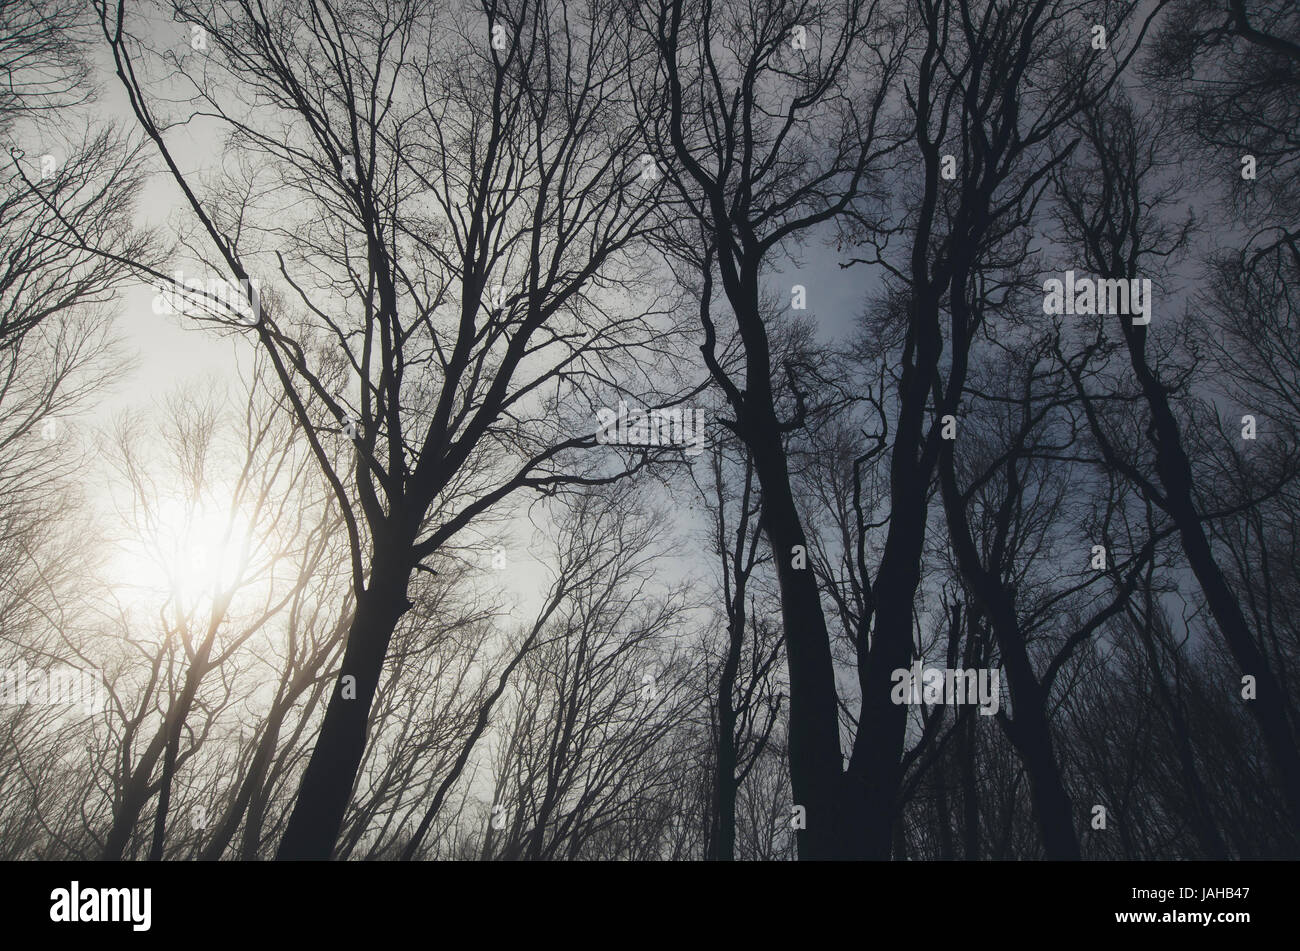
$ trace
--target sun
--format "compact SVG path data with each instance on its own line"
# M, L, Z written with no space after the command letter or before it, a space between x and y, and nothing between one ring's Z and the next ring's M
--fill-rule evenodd
M161 498L136 510L116 561L122 582L154 599L161 596L185 614L193 611L206 601L226 593L239 582L247 566L250 539L248 521L237 506L217 503L217 493L195 496L176 493Z

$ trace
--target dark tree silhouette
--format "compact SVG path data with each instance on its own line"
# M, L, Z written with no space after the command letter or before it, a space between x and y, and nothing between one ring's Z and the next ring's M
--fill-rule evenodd
M595 444L591 434L567 434L544 409L583 400L573 383L616 378L618 354L659 334L646 308L615 315L607 288L632 277L624 251L645 233L653 206L632 191L639 137L619 99L627 68L620 36L626 22L603 8L485 5L481 14L449 19L405 3L383 3L365 19L342 19L322 3L290 4L272 11L244 1L235 5L173 4L175 17L204 31L214 55L183 69L193 84L193 101L222 121L243 153L268 164L310 212L286 230L287 208L259 207L252 183L232 182L227 193L201 196L175 159L141 70L155 60L130 33L125 3L99 5L102 26L140 125L154 144L216 256L209 269L248 286L264 239L300 238L274 251L282 292L248 296L253 320L218 310L212 318L252 336L268 357L341 507L350 540L355 607L340 673L279 854L284 858L325 858L331 853L365 745L366 725L393 630L410 606L410 577L478 517L521 489L544 489L586 477L567 451ZM259 109L233 108L237 88L259 90ZM576 84L554 78L560 62Z

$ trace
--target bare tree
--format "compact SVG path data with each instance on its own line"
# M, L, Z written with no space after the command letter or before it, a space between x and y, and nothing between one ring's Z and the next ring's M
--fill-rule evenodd
M1143 75L1159 95L1160 102L1180 128L1179 144L1202 160L1197 165L1204 179L1223 189L1230 200L1226 203L1250 232L1249 243L1255 251L1280 244L1294 246L1300 214L1300 105L1300 12L1285 0L1226 0L1185 0L1170 7L1143 65ZM1161 129L1166 134L1176 131L1167 125Z
M789 743L794 798L809 818L799 833L801 858L816 859L854 854L859 842L844 825L861 804L844 799L837 702L830 645L815 575L806 565L808 541L792 488L784 437L804 425L812 381L803 365L774 363L761 286L766 270L784 251L851 209L896 143L881 135L885 107L904 47L882 3L849 0L843 4L714 2L707 0L697 12L676 0L656 5L640 16L658 51L660 76L641 101L666 104L665 112L646 107L652 145L674 190L674 211L688 214L670 252L703 275L699 296L704 360L735 418L727 424L751 453L761 491L762 523L779 580L790 686ZM741 345L733 366L723 365L712 300L715 269ZM869 44L873 30L888 40ZM780 390L788 381L784 407Z
M109 687L114 745L110 761L102 765L113 779L113 819L103 844L103 858L116 860L129 853L147 803L155 801L148 857L162 859L174 785L226 709L240 699L235 663L245 646L303 605L304 595L332 542L330 526L338 516L321 503L314 465L282 404L253 376L242 415L231 421L214 397L176 395L159 421L165 458L158 459L146 448L139 424L120 424L112 459L128 494L117 501L127 520L121 560L135 572L151 563L157 566L156 589L146 577L117 585L111 604L125 631L112 630L125 646L126 654L112 663ZM143 604L128 594L132 583L142 586ZM338 590L322 592L331 601L338 601Z
M1199 492L1185 437L1171 395L1183 387L1166 381L1177 374L1159 366L1148 347L1148 324L1120 315L1117 319L1134 379L1144 400L1154 459L1142 469L1122 453L1096 412L1089 410L1089 423L1109 465L1129 478L1170 519L1178 533L1184 553L1222 637L1243 672L1258 679L1258 696L1250 705L1296 823L1300 825L1300 749L1288 717L1287 694L1275 668L1267 659L1213 548L1205 524L1211 507ZM1160 186L1153 181L1161 170L1160 131L1142 120L1127 103L1103 101L1089 112L1083 131L1088 151L1081 168L1062 180L1058 189L1065 231L1089 269L1105 279L1129 282L1157 271L1158 262L1182 249L1188 230L1165 224L1161 216L1178 193L1177 182ZM1272 493L1267 485L1259 486L1260 494Z
M16 120L26 118L58 119L60 114L91 100L95 93L87 57L87 43L93 21L84 5L73 0L3 0L0 4L0 62L7 79L0 93L0 129L10 133Z
M621 490L596 505L580 504L563 541L590 566L567 586L565 601L520 665L508 707L509 726L501 730L495 758L493 813L482 843L484 856L514 859L661 857L664 795L680 777L671 760L678 753L669 738L682 727L693 694L692 657L676 646L686 619L682 590L656 590L652 573L664 539L663 521L649 512L636 512L633 493Z
M942 446L945 417L956 417L972 347L982 330L985 296L997 302L1022 278L1017 270L1027 255L1027 226L1049 172L1071 148L1055 136L1098 89L1104 89L1128 65L1155 11L1136 18L1134 3L1096 5L1094 21L1104 21L1113 37L1127 30L1133 38L1122 56L1094 48L1060 2L1042 0L1009 8L956 0L922 0L912 8L916 39L912 70L905 77L912 146L919 155L920 177L908 179L914 210L907 216L905 259L895 264L878 254L865 260L885 265L896 284L883 309L884 343L901 346L903 356L891 450L889 528L873 587L871 648L860 674L863 710L848 771L850 784L866 796L868 821L862 832L865 855L887 857L899 783L907 710L889 700L891 671L907 666L912 651L913 604L919 584L930 489ZM891 232L858 228L854 236L879 248Z
M393 0L344 18L322 3L303 1L267 10L259 5L174 4L177 18L204 31L214 55L180 62L195 104L232 132L232 145L283 186L268 206L254 180L233 181L225 194L201 194L176 162L141 68L156 61L130 33L125 4L99 4L103 30L141 126L156 147L215 254L211 267L245 287L251 321L219 310L212 316L254 338L270 360L342 509L350 541L356 608L340 676L279 854L286 858L326 857L332 847L363 752L367 721L392 633L409 606L408 581L460 531L515 492L584 477L569 450L594 444L588 415L573 433L578 381L616 380L619 355L632 345L653 343L660 332L644 307L623 314L612 288L631 287L626 249L646 232L653 206L631 193L638 137L621 99L626 68L623 18L602 4L490 4L481 13L444 17L420 5ZM282 294L248 293L256 261L274 251ZM355 444L354 462L340 468L330 447L341 440ZM355 678L356 698L343 696L342 677ZM237 90L257 90L255 107Z
M710 659L707 702L713 753L711 767L714 776L707 853L709 859L732 861L736 856L736 813L739 790L762 757L780 717L783 694L780 681L781 632L766 608L776 600L761 576L771 559L762 553L759 522L762 508L751 454L742 446L718 440L710 451L708 473L701 477L691 473L710 519L707 537L709 549L717 558L720 580L721 626L725 635L719 657Z

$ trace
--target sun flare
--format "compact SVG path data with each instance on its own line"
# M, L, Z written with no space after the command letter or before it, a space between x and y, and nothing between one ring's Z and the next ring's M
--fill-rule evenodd
M148 507L128 534L115 561L124 581L142 591L148 598L173 598L182 611L192 611L205 599L226 590L238 581L246 559L249 539L247 520L239 509L177 494Z

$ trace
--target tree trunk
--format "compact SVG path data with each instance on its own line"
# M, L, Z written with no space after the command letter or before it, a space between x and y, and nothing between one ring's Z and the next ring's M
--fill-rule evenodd
M720 861L734 861L735 835L736 784L735 779L737 760L734 735L736 716L733 706L733 689L740 656L740 647L743 634L736 632L734 622L729 626L730 643L719 686L719 711L717 761L715 765L714 804L714 827L711 831L711 857Z
M374 560L370 586L361 597L352 623L339 676L329 702L317 742L305 771L291 816L277 853L277 860L328 860L332 854L364 751L369 715L393 631L410 606L406 594L410 574L392 555Z
M153 837L149 857L149 861L161 861L164 853L166 824L170 807L171 789L178 752L180 723L177 723L169 729L163 761L163 767L154 824Z
M960 752L961 760L960 764L964 818L963 823L963 840L964 858L968 861L977 861L980 857L979 803L976 770L976 715L964 710L965 722L962 728L962 746Z
M1292 830L1300 833L1300 755L1288 722L1285 693L1261 649L1255 641L1239 603L1216 561L1193 498L1191 465L1182 444L1180 428L1168 402L1166 391L1148 366L1145 353L1146 327L1122 324L1130 359L1152 415L1157 455L1156 467L1165 495L1164 509L1176 525L1184 552L1232 656L1240 666L1242 675L1253 675L1257 686L1256 698L1246 702L1258 725L1281 785L1281 791L1291 813Z
M892 671L910 666L912 653L913 598L919 581L919 542L924 530L917 528L913 537L918 543L896 543L892 549L887 545L875 586L883 595L877 606L872 645L865 672L861 677L863 696L857 738L849 772L845 779L846 795L861 801L860 812L853 828L855 857L873 860L889 860L899 787L902 779L901 764L906 732L907 706L891 702ZM891 537L897 516L900 536L904 533L903 523L914 524L918 516L915 505L891 512ZM924 521L924 502L920 521Z
M166 755L164 773L160 782L161 799L150 851L150 859L161 858L162 840L159 824L165 825L171 778L176 752L173 744L179 744L179 733L192 705L202 674L195 675L193 666L187 674L185 685L174 706L169 712L162 727L144 751L129 781L109 832L101 859L105 861L117 861L121 859L134 831L135 826L151 795L149 781L160 756ZM206 664L207 652L206 647L194 663Z
M1207 793L1196 766L1189 727L1179 705L1179 700L1174 696L1165 679L1154 639L1149 628L1149 621L1137 625L1150 666L1158 700L1167 712L1173 734L1180 769L1191 806L1193 831L1207 858L1221 861L1229 859L1226 844L1217 827Z
M1013 703L1014 720L1002 720L1010 739L1020 755L1030 781L1030 792L1047 859L1056 860L1077 860L1081 858L1080 845L1074 825L1072 804L1063 784L1053 747L1046 711L1046 697L1033 673L1023 639L1014 616L1014 608L1001 593L988 592L985 601L1001 651Z
M815 577L811 567L793 568L792 553L795 546L808 546L799 521L784 466L777 467L767 451L754 446L763 492L762 521L777 567L790 680L789 751L794 804L806 809L806 828L797 832L800 859L821 860L843 857L839 795L842 770L838 730L838 706L829 641Z
M254 798L255 791L261 788L269 768L278 740L284 716L289 708L289 703L275 705L271 711L246 776L234 801L202 854L204 860L214 861L219 859L236 834L238 827Z
M108 835L101 857L102 861L120 861L131 838L136 823L149 798L148 776L160 753L162 744L160 735L156 750L151 748L146 751L136 769L128 781Z
M800 547L807 554L808 545L790 483L789 466L774 402L770 346L760 313L759 258L751 256L737 262L725 254L719 257L724 286L744 345L746 381L745 394L733 405L762 490L760 524L772 551L777 571L790 686L788 745L793 804L804 808L806 828L796 829L799 859L824 860L843 857L843 760L839 739L839 710L832 655L818 585L811 566L793 567L794 549Z
M862 696L858 733L846 781L846 795L862 801L861 810L853 830L856 857L875 860L889 859L906 730L907 706L891 702L893 671L911 665L914 597L920 582L920 562L924 542L932 467L922 454L923 415L928 384L938 360L939 346L914 320L914 333L930 340L917 353L919 364L913 365L906 355L900 390L901 406L890 471L891 497L889 528L873 591L875 599L874 626L865 671L859 672Z

